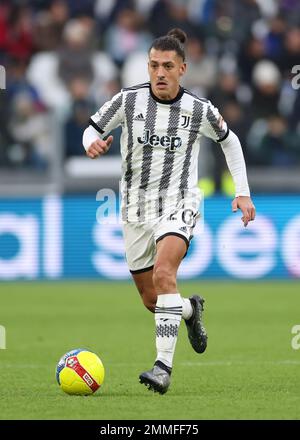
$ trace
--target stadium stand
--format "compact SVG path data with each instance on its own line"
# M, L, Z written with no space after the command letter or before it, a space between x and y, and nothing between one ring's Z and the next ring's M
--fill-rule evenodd
M212 100L241 140L248 167L249 180L252 190L259 192L300 191L300 125L299 121L300 81L297 77L300 60L300 3L296 0L104 0L73 1L69 0L50 0L14 1L2 0L0 7L0 63L6 69L6 89L0 91L0 194L42 194L49 191L68 192L92 191L106 185L116 187L120 171L118 140L121 132L116 131L113 145L109 153L95 164L87 166L81 142L81 135L90 115L121 88L147 80L147 70L141 68L147 59L147 50L152 39L167 32L171 27L179 26L188 33L188 69L183 85L198 95ZM222 153L216 146L205 140L199 168L200 177L213 180L215 192L224 192L223 179L226 167Z

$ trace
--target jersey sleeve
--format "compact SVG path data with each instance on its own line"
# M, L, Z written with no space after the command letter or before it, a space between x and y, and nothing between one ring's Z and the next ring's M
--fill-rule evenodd
M226 123L216 107L214 107L210 101L207 100L206 109L200 129L200 133L205 136L217 142L221 142L226 139L229 133L229 130Z
M95 114L90 117L89 123L104 137L117 127L122 124L124 118L123 101L123 93L119 92L109 101L104 104Z

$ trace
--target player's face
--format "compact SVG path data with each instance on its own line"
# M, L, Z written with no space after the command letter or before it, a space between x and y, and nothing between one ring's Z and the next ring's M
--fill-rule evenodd
M151 87L154 95L163 100L170 100L175 98L179 91L180 80L186 69L186 65L178 54L174 51L162 51L152 48L149 55L148 70L150 78Z

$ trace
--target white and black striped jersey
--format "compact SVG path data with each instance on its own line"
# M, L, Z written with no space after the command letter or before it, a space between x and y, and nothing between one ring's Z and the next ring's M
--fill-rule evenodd
M123 89L108 102L103 105L90 119L90 123L104 138L117 126L122 126L121 145L122 167L122 178L121 187L123 220L128 221L141 221L159 216L173 211L181 204L187 204L187 194L192 195L193 205L199 204L198 177L198 158L200 146L200 139L202 135L206 136L218 142L223 141L228 135L229 131L226 124L216 108L208 100L199 98L181 87L177 96L169 101L160 100L153 94L149 82L133 87Z

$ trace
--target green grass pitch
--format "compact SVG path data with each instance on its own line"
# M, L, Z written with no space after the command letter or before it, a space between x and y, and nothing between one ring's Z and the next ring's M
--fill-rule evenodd
M154 316L143 307L133 283L86 282L2 283L0 287L0 324L6 327L6 349L0 349L0 419L55 419L144 420L165 419L169 420L232 419L300 419L300 351L292 348L292 327L300 322L300 282L201 282L179 283L180 291L185 297L199 291L205 298L205 322L208 332L208 349L203 355L194 353L188 342L185 325L181 325L177 345L170 389L166 395L153 394L137 381L139 373L151 367L155 357ZM106 375L104 383L97 393L89 397L69 396L61 391L55 380L55 368L58 360L65 352L78 347L86 347L97 353L105 365Z

